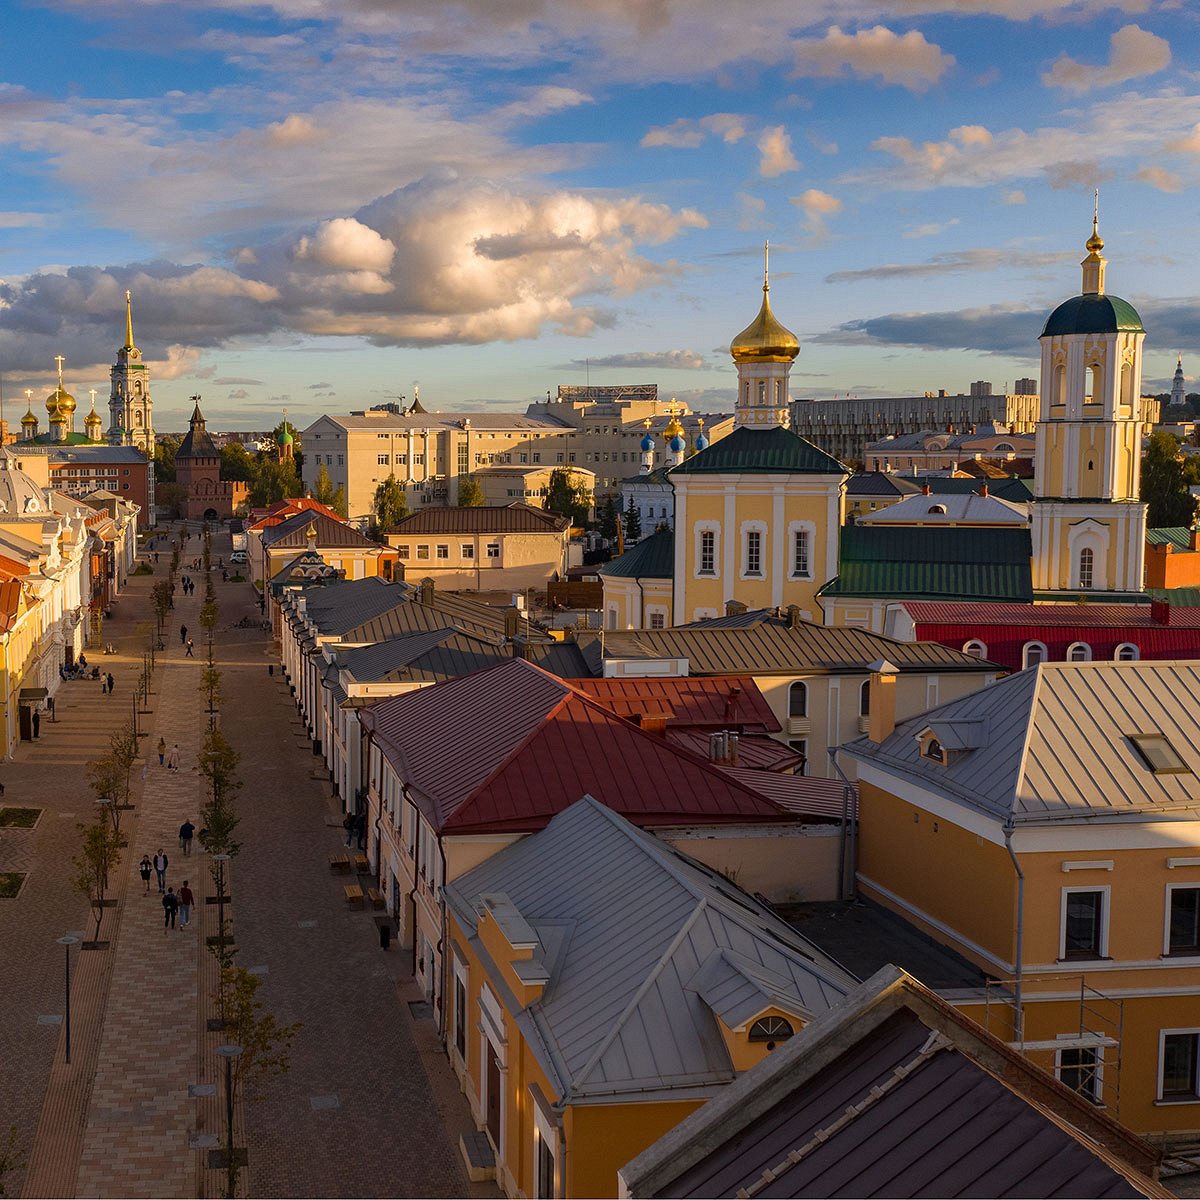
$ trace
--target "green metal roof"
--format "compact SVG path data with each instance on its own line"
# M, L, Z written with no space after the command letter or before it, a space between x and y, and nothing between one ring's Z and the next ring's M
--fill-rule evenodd
M1153 599L1166 601L1173 607L1193 607L1200 606L1200 588L1194 587L1180 587L1171 589L1146 588L1146 595Z
M915 476L910 475L898 477L906 482L921 486L928 485L932 495L977 493L982 484L986 484L990 495L1006 500L1019 503L1033 499L1033 493L1026 480L1015 477L1000 478L974 477L967 478L930 475Z
M778 426L762 431L739 426L732 432L671 469L669 475L710 473L715 474L746 474L751 473L780 474L793 473L827 475L845 475L850 472L843 464L791 430Z
M598 573L607 576L631 578L673 578L674 564L673 531L664 530L654 533L620 556L599 567Z
M1139 314L1130 304L1117 296L1090 293L1070 298L1058 306L1050 315L1040 336L1123 331L1144 332Z
M1190 549L1190 527L1164 527L1146 530L1146 540L1149 545L1161 545L1170 543L1178 550L1186 551Z
M999 601L1032 601L1031 540L1029 529L960 527L877 527L857 525L841 529L838 576L820 590L822 595L873 598Z

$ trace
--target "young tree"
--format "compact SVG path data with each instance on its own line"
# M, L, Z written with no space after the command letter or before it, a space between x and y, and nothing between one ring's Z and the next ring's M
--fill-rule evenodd
M639 508L632 502L625 514L625 539L628 546L641 538L642 532Z
M550 476L545 504L545 509L570 517L574 526L586 526L592 505L592 493L579 474L568 467L557 467Z
M203 832L201 840L205 850L211 854L221 853L236 856L241 846L233 837L239 822L234 805L234 797L242 785L236 774L240 756L218 730L213 729L206 734L198 761L200 772L208 784L209 797L201 809Z
M478 482L473 476L463 476L459 478L457 501L458 507L477 507L485 505L485 498Z
M388 478L377 486L372 503L372 528L374 532L371 536L378 538L394 529L408 514L405 490L392 473Z
M206 599L200 610L199 618L201 626L205 629L207 640L207 653L209 666L213 666L214 658L214 647L215 631L219 618L219 607L215 600L215 596L208 595L213 590L210 576L206 580Z
M160 638L164 629L167 615L172 603L172 581L169 577L156 583L152 590L152 597L157 627L157 632Z
M72 881L74 890L88 899L92 909L96 924L92 941L97 940L102 920L107 892L109 872L115 868L119 859L117 840L108 822L102 819L93 824L86 826L80 823L77 827L82 835L82 845L79 853L71 859L77 871Z
M1200 474L1195 463L1182 457L1177 440L1165 431L1151 434L1146 452L1142 459L1140 497L1148 504L1147 525L1152 528L1190 526L1195 516L1196 502L1189 491L1189 485L1198 481Z
M619 528L619 517L614 498L610 495L606 500L599 516L598 528L601 535L611 543L617 541Z
M130 792L132 773L139 757L139 737L134 733L132 722L126 722L122 727L111 732L109 737L110 755L118 770L120 782L120 792L114 799L123 804L128 804Z

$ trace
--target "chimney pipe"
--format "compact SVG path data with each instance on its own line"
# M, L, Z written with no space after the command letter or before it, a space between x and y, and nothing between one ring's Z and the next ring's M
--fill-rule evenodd
M1193 525L1189 532L1189 549L1193 551L1200 550L1200 525Z
M896 684L898 668L884 658L870 664L868 736L873 743L881 743L895 731Z
M988 484L985 482L980 485L979 492L980 497L986 498L989 495Z
M800 612L799 606L793 604L788 606L787 611L787 622L788 628L797 629L801 623Z

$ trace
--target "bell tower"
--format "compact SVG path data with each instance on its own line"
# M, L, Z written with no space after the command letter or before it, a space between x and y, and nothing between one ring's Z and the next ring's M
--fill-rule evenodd
M117 360L110 370L111 389L109 402L110 418L107 440L112 445L130 445L138 447L150 458L154 457L155 444L148 370L133 339L131 307L131 292L126 290L126 336L124 345L117 351Z
M1105 292L1105 267L1096 209L1092 234L1086 244L1081 294L1062 303L1050 315L1041 334L1041 411L1036 433L1036 478L1032 522L1034 591L1139 593L1142 589L1146 507L1139 499L1142 420L1140 395L1144 331L1138 312L1123 299Z
M762 305L756 319L732 341L730 351L737 367L738 391L735 412L735 426L762 430L790 426L788 383L791 366L799 351L798 339L773 316L769 302L769 242L764 246L764 276Z

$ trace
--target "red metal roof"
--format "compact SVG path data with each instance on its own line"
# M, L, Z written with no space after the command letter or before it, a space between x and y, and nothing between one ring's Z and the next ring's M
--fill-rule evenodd
M786 745L767 736L756 736L742 733L738 742L738 762L740 766L775 772L789 771L804 761L804 755L791 749ZM709 758L709 731L667 727L666 736L668 741L702 758Z
M551 817L588 793L640 826L737 823L786 819L777 805L662 737L643 731L594 700L524 660L512 659L475 673L384 700L361 711L361 718L437 830L448 833L540 830Z
M1047 627L1054 626L1080 628L1112 627L1129 628L1164 628L1163 624L1151 618L1151 604L1089 603L960 603L936 601L909 601L902 606L918 625L1013 625ZM1167 612L1167 627L1200 628L1200 607L1171 606Z
M781 726L752 677L747 675L655 678L586 678L567 681L570 686L591 696L619 715L629 718L640 716L666 716L668 727L695 726L728 729L739 726L750 732L780 732Z
M272 505L256 519L247 528L251 530L260 530L283 522L303 511L319 513L339 521L343 520L333 509L308 496L281 500Z
M846 786L850 788L848 814L851 819L857 819L858 789L856 784L847 785L838 780L778 773L739 767L720 766L719 770L770 799L782 809L796 815L810 815L841 820Z

